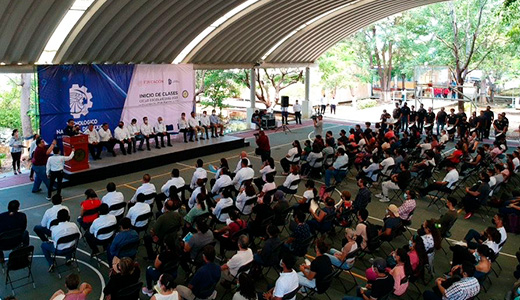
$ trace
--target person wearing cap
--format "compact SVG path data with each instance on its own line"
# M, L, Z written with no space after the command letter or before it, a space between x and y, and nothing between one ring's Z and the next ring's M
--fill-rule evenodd
M390 241L394 236L395 230L397 230L401 223L398 206L392 204L387 207L387 214L384 219L384 223L381 229L378 230L378 234L381 240Z
M358 246L356 242L356 236L355 231L351 228L345 228L345 237L347 241L341 250L341 251L333 248L326 254L330 259L332 264L336 267L340 267L345 270L351 269L355 262L355 257L350 257L347 259L348 255L358 249Z
M366 287L357 287L357 296L347 296L343 297L343 300L374 300L383 299L389 294L393 292L394 288L394 281L393 277L388 274L387 269L387 265L386 261L382 258L379 257L374 259L372 266L369 270L375 274L375 278L371 283L367 283Z

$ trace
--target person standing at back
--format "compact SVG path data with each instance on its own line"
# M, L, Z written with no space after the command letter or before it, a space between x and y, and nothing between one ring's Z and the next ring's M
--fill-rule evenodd
M40 137L36 142L37 147L34 152L33 159L33 169L37 175L33 184L32 193L37 193L42 190L40 188L42 182L45 184L48 190L53 188L49 185L49 181L46 172L46 166L49 155L51 154L56 145L56 140L54 140L50 146L46 147L45 141Z
M22 174L21 173L20 166L20 162L22 151L24 147L22 143L22 141L19 136L18 129L14 129L12 133L12 137L9 141L10 150L12 159L12 163L14 175Z

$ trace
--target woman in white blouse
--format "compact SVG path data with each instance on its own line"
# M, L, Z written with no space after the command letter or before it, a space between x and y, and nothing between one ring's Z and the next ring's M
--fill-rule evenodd
M18 129L14 129L12 133L12 136L9 142L10 150L12 158L12 164L14 175L22 174L21 173L20 166L20 162L22 151L23 146L22 141L19 136Z
M273 158L269 157L263 164L260 170L261 177L257 178L254 179L254 182L260 191L266 182L266 175L268 174L276 171L275 163Z
M256 191L253 185L247 185L249 186L242 187L236 199L236 206L241 213L245 215L249 215L252 211L252 209L253 205L251 205L245 206L245 203L252 198L256 197Z
M285 172L281 175L288 175L288 173L290 169L291 161L292 163L297 162L299 162L302 151L300 143L298 140L294 140L292 144L292 148L290 149L285 157L281 159L280 163L284 171Z

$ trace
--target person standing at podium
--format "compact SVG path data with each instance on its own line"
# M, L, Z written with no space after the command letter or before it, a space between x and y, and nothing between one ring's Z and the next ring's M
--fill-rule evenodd
M63 171L65 162L71 160L74 156L74 147L75 146L71 145L72 152L67 156L62 156L58 147L53 147L53 156L49 157L46 164L46 174L49 179L49 185L50 187L54 186L54 183L57 182L57 195L61 195L61 189L63 178ZM48 189L47 200L51 200L52 193L52 189Z
M83 134L88 135L88 148L93 160L101 159L100 156L102 148L100 142L100 138L98 133L95 129L93 124L90 124L87 130L85 130Z
M126 127L124 126L124 122L120 121L117 128L114 131L114 135L117 142L120 146L121 150L125 156L125 151L124 144L128 144L128 149L126 152L129 154L133 153L132 152L132 143L130 135L130 133ZM135 153L135 149L134 147L134 151Z
M67 125L63 131L63 135L71 136L75 136L76 135L80 133L76 130L75 124L75 122L73 119L69 119L67 122Z
M99 146L101 151L103 147L107 149L107 152L111 153L115 158L116 155L113 149L115 144L112 135L111 131L110 131L108 123L103 123L101 128L99 129L98 134L100 138Z
M160 137L161 143L161 147L165 147L164 140L164 136L168 137L167 138L167 145L170 147L172 147L170 136L170 135L167 131L166 126L163 122L163 121L162 117L158 117L157 123L154 128L156 136L159 137ZM156 143L158 143L158 139L156 137Z
M150 146L149 141L150 138L154 138L156 147L158 149L160 148L157 137L154 133L153 128L152 126L148 124L148 119L147 117L143 117L143 123L140 128L141 133L146 141L147 149L149 151L151 150ZM142 148L142 142L143 144L142 140L139 147Z

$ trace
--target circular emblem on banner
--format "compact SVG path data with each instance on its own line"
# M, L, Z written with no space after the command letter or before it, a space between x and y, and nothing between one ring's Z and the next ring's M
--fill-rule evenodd
M86 151L85 153L84 149L77 149L74 154L74 155L73 159L78 162L82 162L85 159L86 155Z
M182 94L183 98L187 98L189 96L189 92L187 90L183 90Z
M73 84L69 90L70 104L70 112L72 116L76 119L81 117L87 115L89 111L93 104L91 100L92 99L92 95L85 86L81 86L81 87L77 84Z

